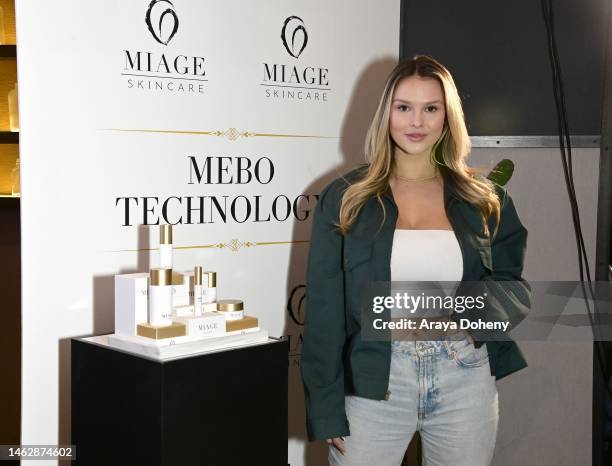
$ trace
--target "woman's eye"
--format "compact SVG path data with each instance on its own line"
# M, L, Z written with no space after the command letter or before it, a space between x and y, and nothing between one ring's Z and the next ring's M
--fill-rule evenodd
M405 105L400 105L396 108L398 108L398 110L403 111L401 112L407 111L408 107Z
M438 110L436 106L431 106L427 107L428 112L432 112L432 113L437 111Z

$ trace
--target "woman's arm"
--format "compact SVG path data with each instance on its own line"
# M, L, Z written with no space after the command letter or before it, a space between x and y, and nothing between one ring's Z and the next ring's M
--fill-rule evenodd
M487 294L486 305L482 312L477 314L471 311L459 316L454 313L454 318L468 318L472 320L478 318L490 322L510 322L510 330L520 323L527 315L531 306L531 288L526 280L522 277L528 232L521 223L511 197L504 188L497 187L501 205L500 220L498 231L491 243L491 251L492 267L488 274L483 277L480 283L470 283L468 287L459 287L465 295L478 295ZM495 333L495 339L504 338L499 333L487 331L470 331L477 347L481 346L483 341ZM495 225L489 225L491 231Z
M310 440L326 439L348 435L349 432L345 409L344 374L342 355L346 336L345 325L344 294L344 278L342 268L342 237L336 228L340 198L338 183L333 183L321 193L315 210L308 261L306 296L307 310L304 331L301 367L305 394L308 436Z

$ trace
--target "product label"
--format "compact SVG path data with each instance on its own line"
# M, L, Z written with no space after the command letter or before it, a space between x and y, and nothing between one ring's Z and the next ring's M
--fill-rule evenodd
M207 332L212 331L216 329L219 329L220 327L218 322L210 322L208 323L203 323L198 325L198 329L202 332Z
M176 318L176 320L185 324L187 329L187 336L200 336L205 337L216 336L225 334L225 319L223 316L216 313L206 313L201 316L191 317Z
M244 316L244 311L222 311L224 312L220 312L224 317L225 315L226 320L230 321L239 320L243 318Z

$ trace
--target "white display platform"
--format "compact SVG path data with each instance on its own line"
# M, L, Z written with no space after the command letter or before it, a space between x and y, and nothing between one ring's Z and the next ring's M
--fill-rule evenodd
M199 354L267 343L271 341L268 336L268 331L257 328L245 330L222 336L199 339L180 340L182 337L158 341L143 337L137 336L109 334L82 338L82 340L124 351L158 361L164 361Z

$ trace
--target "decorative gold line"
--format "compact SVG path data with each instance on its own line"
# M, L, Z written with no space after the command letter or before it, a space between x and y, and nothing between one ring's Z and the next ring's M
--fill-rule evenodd
M288 241L268 242L257 242L256 245L259 246L272 245L289 244L308 243L311 241L307 240L297 240L295 241Z
M163 130L137 129L124 129L108 128L101 130L105 131L134 132L156 133L183 134L206 135L213 135L214 131L185 131Z
M202 245L186 246L182 246L174 247L174 249L178 250L197 249L214 248L219 246L215 244L210 244L208 245Z
M292 244L300 244L309 243L309 240L296 240L294 241L259 242L247 242L234 245L222 243L202 245L182 246L174 246L173 249L178 250L203 249L209 248L228 249L235 251L239 250L242 245L247 247ZM115 253L122 252L136 252L157 251L159 248L141 248L139 249L116 250L106 251L109 252ZM238 240L232 240L236 242Z
M330 136L307 135L280 134L268 133L251 133L255 136L266 137L277 137L300 138L312 138L333 139L337 139L340 137Z
M289 138L308 138L331 139L339 139L339 137L335 136L308 135L292 134L249 132L248 131L240 132L232 128L227 131L193 131L171 130L134 129L105 128L101 130L103 131L134 132L167 134L182 134L195 135L222 136L226 136L231 140L236 140L238 136L247 137L273 137L278 138L282 137Z

